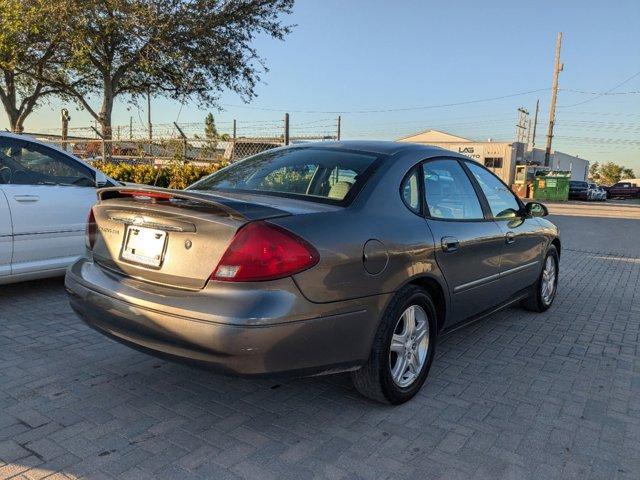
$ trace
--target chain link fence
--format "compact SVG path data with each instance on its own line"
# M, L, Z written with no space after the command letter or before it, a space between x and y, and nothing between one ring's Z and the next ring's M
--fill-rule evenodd
M64 129L68 134L63 136L60 129L53 129L27 134L43 142L55 145L84 160L161 166L177 161L206 165L212 163L233 162L264 151L290 144L335 140L340 139L340 119L320 119L290 125L288 114L281 120L273 120L216 122L214 131L207 132L204 123L157 124L143 128L139 125L117 125L112 127L113 139L103 139L95 126Z
M230 162L236 161L272 148L280 147L285 144L281 138L248 138L225 140L204 140L197 138L178 139L174 138L156 138L151 141L144 139L122 140L113 140L78 138L68 138L64 140L51 136L39 134L34 134L34 138L40 141L57 146L79 158L89 161L105 161L119 163L163 165L177 160L198 164L205 164L223 161Z

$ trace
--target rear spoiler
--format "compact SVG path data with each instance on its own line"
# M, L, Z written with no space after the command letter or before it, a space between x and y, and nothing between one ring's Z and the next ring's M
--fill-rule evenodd
M259 202L245 201L227 197L214 193L198 193L186 190L178 190L137 185L104 188L97 190L98 202L114 199L129 199L154 203L162 203L166 202L177 207L186 208L198 206L211 208L223 213L230 218L243 221L279 217L290 215L287 211Z
M241 220L246 220L246 216L241 213L237 210L218 200L212 195L203 194L157 187L139 186L125 186L121 187L110 187L97 190L98 202L113 199L125 198L134 199L147 200L151 203L179 201L181 200L184 202L176 202L176 206L195 205L212 207L218 210L222 210L230 217Z

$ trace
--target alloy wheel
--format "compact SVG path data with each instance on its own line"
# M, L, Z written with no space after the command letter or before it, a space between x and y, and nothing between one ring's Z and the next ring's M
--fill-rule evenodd
M553 299L556 288L557 270L555 260L550 254L546 260L544 269L542 273L541 290L541 297L545 305L549 305Z
M424 309L417 305L410 305L402 314L397 321L391 341L389 356L389 366L394 383L400 387L405 388L411 385L419 376L426 362L429 345L429 323L427 315Z

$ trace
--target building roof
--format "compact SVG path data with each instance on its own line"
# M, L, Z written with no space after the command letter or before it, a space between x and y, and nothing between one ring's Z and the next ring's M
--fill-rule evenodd
M447 142L472 142L473 140L458 136L442 131L433 129L429 129L421 132L400 138L398 141L403 142L408 142L425 143L434 142L438 143Z

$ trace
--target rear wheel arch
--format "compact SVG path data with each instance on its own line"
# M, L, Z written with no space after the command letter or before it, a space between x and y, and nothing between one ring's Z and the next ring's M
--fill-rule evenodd
M351 378L354 386L360 393L369 398L384 403L399 404L407 401L417 394L425 381L434 358L437 341L437 313L431 294L421 286L409 282L397 290L386 308L375 336L370 355L366 362L358 369L351 371ZM413 327L410 331L406 323L402 324L405 312L417 307L423 312L423 318L426 322L427 336L426 356L419 366L414 363L416 357L414 352L414 360L409 360L418 342L422 343L422 340L415 340ZM416 376L407 385L399 384L394 364L406 358L408 363L400 364L400 372L412 370ZM395 340L395 349L391 347L397 333L401 340ZM396 351L396 357L392 358L392 351ZM415 366L419 370L412 369L411 365ZM417 318L417 313L413 318Z
M554 239L545 253L542 263L542 267L538 279L531 287L529 295L521 301L521 305L526 309L534 312L541 313L549 309L555 298L557 290L559 266L559 259L560 259L558 243ZM553 272L552 274L551 281L549 281L549 276L545 277L545 271ZM547 267L548 259L553 259L552 264ZM548 289L551 284L551 290Z
M434 304L436 310L438 331L441 331L445 323L446 315L448 311L448 304L445 290L438 280L429 276L422 276L417 278L412 279L407 285L415 285L425 290L430 296Z

